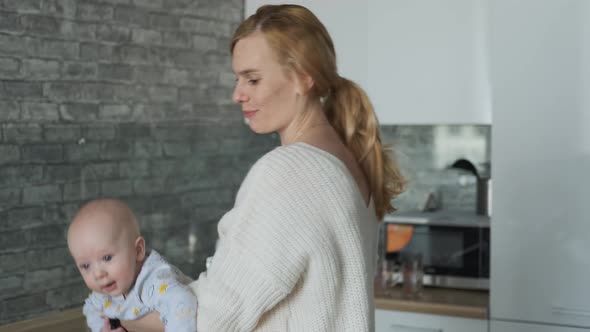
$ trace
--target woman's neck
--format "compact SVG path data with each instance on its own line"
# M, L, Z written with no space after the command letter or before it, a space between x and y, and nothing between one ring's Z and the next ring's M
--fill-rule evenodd
M304 111L300 112L300 116L294 119L283 131L279 132L282 146L303 141L312 134L323 131L331 127L320 104L313 104Z

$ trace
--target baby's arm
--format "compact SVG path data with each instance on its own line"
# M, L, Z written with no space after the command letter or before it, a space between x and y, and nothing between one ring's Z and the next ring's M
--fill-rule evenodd
M97 294L93 292L85 301L83 308L83 314L85 315L88 327L90 328L92 332L101 332L104 323L103 314L103 308L104 302L102 298Z
M131 331L154 332L165 332L164 326L160 318L159 312L153 311L146 315L134 320L122 320L121 323L126 330Z
M142 300L156 311L160 312L160 319L164 325L166 332L192 332L196 331L196 317L197 301L196 297L189 287L176 280L174 272L168 272L166 276L162 278L162 273L158 278L154 278L145 284L149 289L144 288L144 296L142 296Z
M196 324L197 302L196 297L189 287L178 282L174 281L159 298L159 303L157 303L156 308L160 313L161 320L164 324L166 332L178 331L179 332L193 332L197 330Z

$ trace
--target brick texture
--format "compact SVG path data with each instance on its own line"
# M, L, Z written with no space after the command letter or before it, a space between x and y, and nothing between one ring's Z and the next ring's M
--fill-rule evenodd
M204 268L205 258L213 253L218 219L232 206L236 191L250 166L260 156L278 144L273 136L256 136L244 125L238 107L230 103L233 81L227 44L232 32L242 19L243 1L128 0L0 0L0 325L57 310L81 305L87 292L67 250L65 234L67 224L81 204L95 197L118 197L128 202L137 213L148 245L160 251L189 275L196 277Z

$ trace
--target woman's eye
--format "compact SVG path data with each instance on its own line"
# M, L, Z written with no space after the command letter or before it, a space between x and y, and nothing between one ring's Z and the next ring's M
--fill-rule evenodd
M103 258L103 260L108 262L109 261L112 259L112 255L105 255Z
M258 83L258 79L250 79L249 81L248 79L248 84L252 85L256 85Z
M81 264L80 267L80 269L85 270L87 270L89 268L89 264Z

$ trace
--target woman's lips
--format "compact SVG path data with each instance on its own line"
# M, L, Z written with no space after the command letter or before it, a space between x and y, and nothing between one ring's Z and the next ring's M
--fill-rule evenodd
M249 119L255 115L256 111L243 111L244 117L248 119Z

